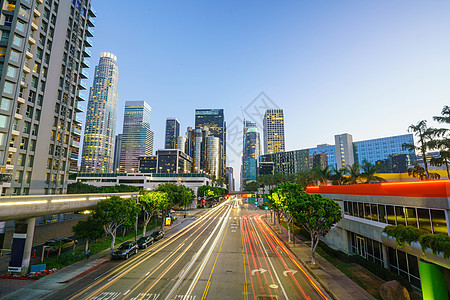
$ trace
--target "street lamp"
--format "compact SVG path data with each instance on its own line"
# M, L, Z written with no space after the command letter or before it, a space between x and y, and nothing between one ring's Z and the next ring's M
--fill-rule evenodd
M293 247L295 247L295 238L294 229L293 222L294 224L293 219L291 215L291 218L292 233ZM293 195L291 191L288 189L278 189L284 191L288 191L290 193L291 199L293 199ZM288 242L290 242L290 233L288 232L288 240L289 238ZM289 231L289 226L286 227L288 227L288 231Z

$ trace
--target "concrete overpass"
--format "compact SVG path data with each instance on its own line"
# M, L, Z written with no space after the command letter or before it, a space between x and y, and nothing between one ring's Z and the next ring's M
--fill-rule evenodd
M114 196L118 196L122 198L128 198L137 197L138 191L131 193L80 194L60 195L15 196L7 197L0 197L0 221L16 220L16 222L11 250L11 258L8 269L9 271L14 272L27 273L30 262L32 245L33 241L36 217L62 213L75 212L94 209L101 200Z
M135 192L131 193L89 194L46 195L28 196L22 196L0 197L0 221L16 220L25 219L61 213L75 212L94 209L99 201L112 196L117 196L124 198L136 197L139 192Z

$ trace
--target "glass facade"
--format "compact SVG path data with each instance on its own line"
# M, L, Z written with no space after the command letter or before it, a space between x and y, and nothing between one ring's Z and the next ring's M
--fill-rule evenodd
M127 101L125 104L123 129L120 156L120 163L119 170L122 172L137 172L139 168L139 162L138 157L143 156L152 155L153 149L153 133L150 129L151 107L144 101Z
M414 226L436 234L440 233L444 234L448 234L448 225L445 216L445 210L428 208L410 207L381 204L376 204L348 201L344 201L344 214L352 216L392 225L397 225L402 224L406 226Z
M226 160L226 123L224 117L224 113L223 109L196 109L195 114L195 128L201 130L205 127L208 128L210 135L219 139L219 150L220 154L219 161L219 174L215 177L224 179L225 174ZM196 169L198 164L196 160L194 160ZM199 165L201 169L201 161ZM195 169L194 172L198 172ZM202 157L205 159L207 157Z
M413 134L402 135L389 137L369 140L356 142L353 143L353 148L355 161L361 165L365 160L373 164L381 163L384 161L388 172L392 172L395 165L401 164L402 157L397 157L396 161L395 157L399 155L403 155L404 167L396 171L406 172L408 167L412 165L412 163L415 159L415 153L405 149L405 150L401 148L404 143L410 144L414 144ZM388 164L389 160L386 162L389 157L395 161Z
M261 153L260 146L260 135L255 122L244 121L243 140L243 149L241 178L242 178L241 186L245 186L248 181L256 181L257 177L257 160Z
M166 121L165 142L165 149L177 149L177 141L180 134L180 122L175 118L168 118Z
M285 151L285 146L284 123L284 114L283 109L268 109L265 113L263 120L264 144L264 154L270 154Z
M117 90L119 73L116 56L110 53L104 52L100 55L99 65L95 69L94 81L90 91L88 106L86 116L86 123L82 156L81 161L81 172L103 173L113 171L113 157L118 101L118 94Z
M421 289L420 277L418 261L416 256L407 253L400 250L394 249L388 246L388 251L389 267L391 271L403 277L411 283L415 288Z

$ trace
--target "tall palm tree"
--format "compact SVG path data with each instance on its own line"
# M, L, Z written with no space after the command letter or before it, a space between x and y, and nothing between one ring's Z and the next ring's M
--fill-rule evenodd
M436 136L442 137L442 139L434 139L428 143L430 148L435 148L440 150L440 157L431 159L430 164L437 166L445 165L447 170L447 176L450 180L449 164L450 166L450 137L449 135L450 129L445 128L436 129ZM434 116L433 119L439 123L450 124L450 107L445 105L441 112L441 116Z
M328 166L322 168L319 166L316 167L312 169L312 173L316 180L320 183L324 185L326 185L328 180L331 178L331 173Z
M315 183L315 181L313 177L312 173L310 169L300 169L295 176L295 181L300 187L305 188L308 186L316 184Z
M336 169L338 168L335 166L334 165L331 169L331 174L332 172L331 178L333 185L340 185L344 184L346 178L345 177L345 168Z
M424 180L426 177L426 173L424 168L418 164L416 163L414 163L413 167L408 168L408 170L407 171L409 176L418 177L422 180Z
M363 160L363 162L361 166L363 172L361 173L361 177L365 179L367 183L380 182L384 182L387 181L383 178L374 174L378 173L381 169L381 165L374 165L367 161L368 160Z
M423 158L426 179L429 179L428 164L426 158L426 152L429 148L428 144L427 144L432 137L435 133L434 129L428 128L426 124L426 120L422 120L415 125L413 124L408 127L408 132L413 132L419 139L419 145L417 146L413 144L405 143L402 146L402 148L407 150L414 151L418 150Z
M357 163L352 164L354 165L346 165L343 167L344 169L345 174L349 176L348 177L347 179L349 184L356 184L360 178L361 177L360 170L360 165Z

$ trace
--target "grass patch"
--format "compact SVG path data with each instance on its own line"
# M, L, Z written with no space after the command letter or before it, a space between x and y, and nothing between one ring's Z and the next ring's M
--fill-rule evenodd
M59 257L44 260L47 269L57 268L59 269L77 262L81 260L86 259L85 251L85 247L79 247L77 249L62 253ZM106 249L109 249L111 245L111 238L107 236L107 238L90 243L89 242L89 247L91 255L98 253ZM135 237L135 230L128 230L124 236L120 235L116 236L115 245L120 244ZM156 224L153 222L148 224L147 228L147 232L150 231L156 227L160 226L160 221ZM141 225L138 229L138 236L142 234L143 228Z

